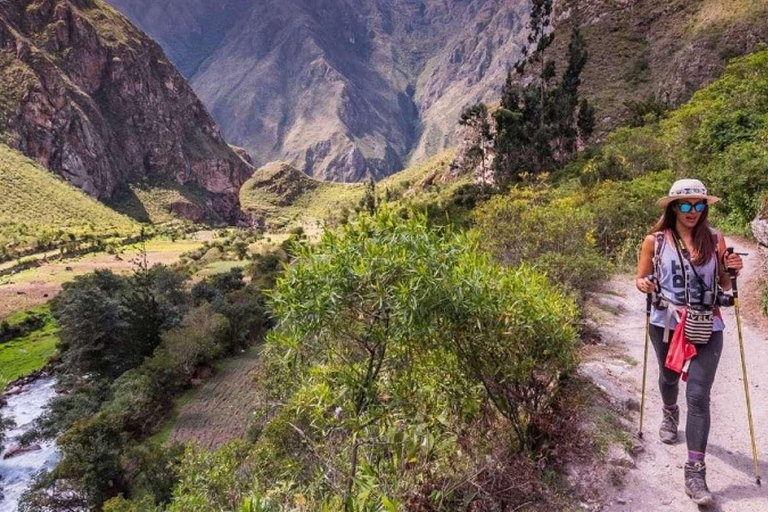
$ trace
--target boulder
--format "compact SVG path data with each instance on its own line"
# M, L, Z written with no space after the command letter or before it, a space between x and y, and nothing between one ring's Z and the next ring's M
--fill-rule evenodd
M34 445L25 446L17 445L12 447L3 455L3 459L7 459L15 457L29 452L41 450L43 448L38 444L32 444Z

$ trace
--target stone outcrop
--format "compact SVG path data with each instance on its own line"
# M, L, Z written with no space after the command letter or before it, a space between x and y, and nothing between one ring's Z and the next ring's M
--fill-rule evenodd
M0 139L95 197L106 201L127 184L150 178L170 179L201 192L206 202L193 213L197 220L237 221L241 216L238 191L253 169L225 143L215 123L182 76L166 58L162 49L115 10L100 0L0 0Z

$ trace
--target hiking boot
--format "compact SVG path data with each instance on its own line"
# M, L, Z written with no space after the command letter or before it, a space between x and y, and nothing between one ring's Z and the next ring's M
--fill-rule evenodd
M679 406L672 411L668 410L667 408L663 408L663 418L659 432L661 441L666 444L672 444L677 442L679 418Z
M706 483L706 466L704 462L687 462L684 469L685 481L685 492L691 498L695 504L703 506L713 506L715 502L713 495L709 490Z

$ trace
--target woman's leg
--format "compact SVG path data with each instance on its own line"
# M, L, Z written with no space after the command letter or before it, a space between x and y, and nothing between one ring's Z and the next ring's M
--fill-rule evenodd
M670 344L668 339L667 342L662 341L664 333L664 328L654 325L650 325L650 336L657 358L659 369L659 386L660 392L664 406L668 408L673 408L677 404L680 374L666 368L665 363ZM672 331L670 328L669 335L671 339Z
M714 332L706 345L697 345L697 354L691 361L689 369L686 393L688 412L686 424L686 438L689 452L695 453L688 458L698 459L695 454L700 454L701 461L706 450L710 425L710 394L723 348L723 332Z

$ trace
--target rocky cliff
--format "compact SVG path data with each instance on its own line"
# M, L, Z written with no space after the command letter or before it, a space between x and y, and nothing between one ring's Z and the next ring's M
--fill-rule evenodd
M204 203L193 208L195 220L204 219L234 221L240 216L238 190L252 172L251 167L224 142L216 125L185 80L166 58L160 46L147 37L111 7L98 0L0 0L0 137L6 142L93 196L107 200L128 184L152 178L169 179L200 192ZM190 211L189 205L168 205L182 213Z
M556 2L555 17L555 42L550 50L553 57L565 55L573 14L577 6L583 34L587 42L590 57L582 76L582 91L590 98L598 113L599 131L603 133L621 124L629 113L625 104L626 100L642 100L652 96L674 108L691 98L694 92L712 82L723 73L730 58L753 52L768 41L768 3L764 0L572 0Z

